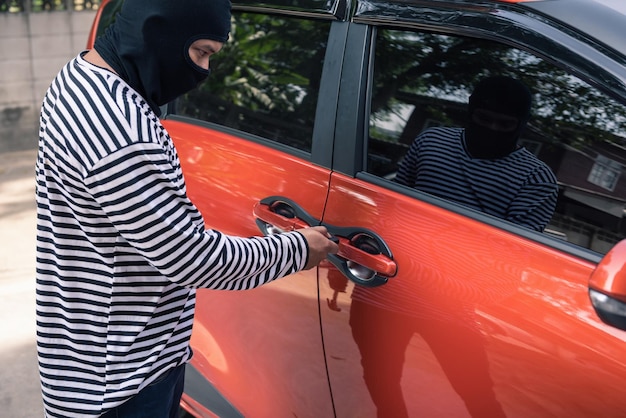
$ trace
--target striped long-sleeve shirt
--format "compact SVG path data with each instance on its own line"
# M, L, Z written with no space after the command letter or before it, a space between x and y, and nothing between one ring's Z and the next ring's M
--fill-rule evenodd
M466 149L463 138L464 130L460 128L431 128L420 134L412 144L407 154L400 164L396 179L400 183L457 203L541 232L551 219L556 205L558 190L556 178L548 166L523 147L516 150L504 158L494 160L472 159Z
M38 157L36 165L37 233L36 290L37 344L41 382L46 414L51 417L96 417L128 399L168 370L190 360L189 342L194 312L195 288L233 290L250 289L304 268L308 254L304 236L294 232L268 237L242 238L227 236L204 227L203 218L186 194L185 183L175 148L167 132L144 100L115 74L87 62L79 55L62 69L48 90L42 106Z

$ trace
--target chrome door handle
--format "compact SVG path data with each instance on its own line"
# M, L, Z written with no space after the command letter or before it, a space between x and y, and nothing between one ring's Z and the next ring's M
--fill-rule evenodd
M339 227L322 223L310 215L294 202L287 198L279 196L271 196L260 201L253 209L257 225L265 235L284 232L315 225L324 225L337 243L339 247L338 254L328 254L328 260L349 279L358 284L369 287L375 287L386 283L389 278L397 275L397 265L389 248L383 240L374 232L361 227Z

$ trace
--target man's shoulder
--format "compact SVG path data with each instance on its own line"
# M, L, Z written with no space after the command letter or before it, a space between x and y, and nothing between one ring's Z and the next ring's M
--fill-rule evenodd
M463 128L457 127L436 126L432 126L423 130L421 134L438 135L459 135L463 130Z
M510 155L513 156L517 159L526 161L530 164L538 166L545 166L547 167L546 163L542 161L539 157L525 147L522 146Z
M429 127L424 130L420 133L416 139L422 142L435 142L439 143L457 141L461 138L462 128L450 127Z
M116 114L118 110L122 115L131 110L136 109L136 112L148 116L153 113L149 105L139 92L134 89L121 77L110 69L105 68L85 59L85 51L75 57L72 61L76 67L80 68L85 78L89 79L91 83L91 88L100 97L95 103L106 101L111 101L108 113Z
M519 167L525 166L527 170L540 175L549 182L557 183L556 177L548 164L543 161L537 156L526 148L522 147L512 154L516 157L516 165Z

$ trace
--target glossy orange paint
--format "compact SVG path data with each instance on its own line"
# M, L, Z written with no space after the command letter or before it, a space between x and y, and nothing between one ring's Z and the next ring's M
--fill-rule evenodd
M255 226L253 211L256 204L263 198L274 195L285 195L300 203L303 209L320 220L330 176L328 170L310 164L293 156L247 140L187 123L170 120L162 121L175 142L185 177L189 196L202 211L207 226L220 225L220 230L228 233L235 232L247 235L259 235L260 231Z
M234 402L244 416L332 416L332 407L325 368L319 324L316 271L312 269L274 282L257 289L243 292L198 291L195 323L191 343L195 353L191 363L228 399ZM328 171L276 150L223 133L181 122L167 120L163 123L176 144L186 181L188 195L202 213L207 227L238 236L261 235L255 225L254 208L262 198L278 194L288 196L299 202L306 211L317 219L321 218L330 176ZM291 380L284 380L283 376L291 376Z
M88 37L86 45L86 49L91 49L95 43L96 34L97 30L97 25L93 24L91 28ZM103 0L101 7L110 2L110 0Z
M338 174L333 174L324 222L340 226L365 225L379 234L392 249L399 273L385 285L374 288L363 288L341 280L333 266L322 269L320 283L324 340L337 416L375 416L376 405L367 389L360 349L365 349L379 360L368 383L384 393L377 406L388 416L402 416L395 408L404 401L410 411L420 411L426 416L466 416L470 410L478 416L566 416L570 417L617 416L623 401L620 390L626 382L625 334L600 322L588 298L588 281L594 265L521 237L383 188ZM399 374L384 381L384 372L395 367L401 369ZM607 389L604 381L622 382Z
M617 244L605 255L603 259L598 265L592 275L590 281L590 287L599 291L604 294L609 295L626 303L626 264L623 263L626 258L626 239Z

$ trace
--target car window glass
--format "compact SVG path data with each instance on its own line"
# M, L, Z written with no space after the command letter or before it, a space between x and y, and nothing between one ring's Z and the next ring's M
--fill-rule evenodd
M178 99L175 113L226 126L249 133L305 151L310 152L319 85L330 26L330 22L248 13L234 13L231 36L220 53L212 56L210 64L212 72L207 80L198 88Z
M521 143L552 169L559 183L559 195L556 211L545 232L581 246L603 253L625 236L624 211L626 200L626 180L621 176L626 159L626 108L596 88L550 63L525 51L495 42L447 35L379 29L376 37L374 71L370 107L367 171L380 177L394 179L398 165L416 136L426 128L436 126L461 127L465 125L468 98L475 83L484 76L496 74L510 75L521 80L531 88L534 102L531 119L521 138Z
M99 19L96 35L96 37L101 35L105 32L106 28L110 26L114 21L117 16L117 14L121 9L123 1L121 0L112 0L105 4L103 8L100 12L100 21Z

